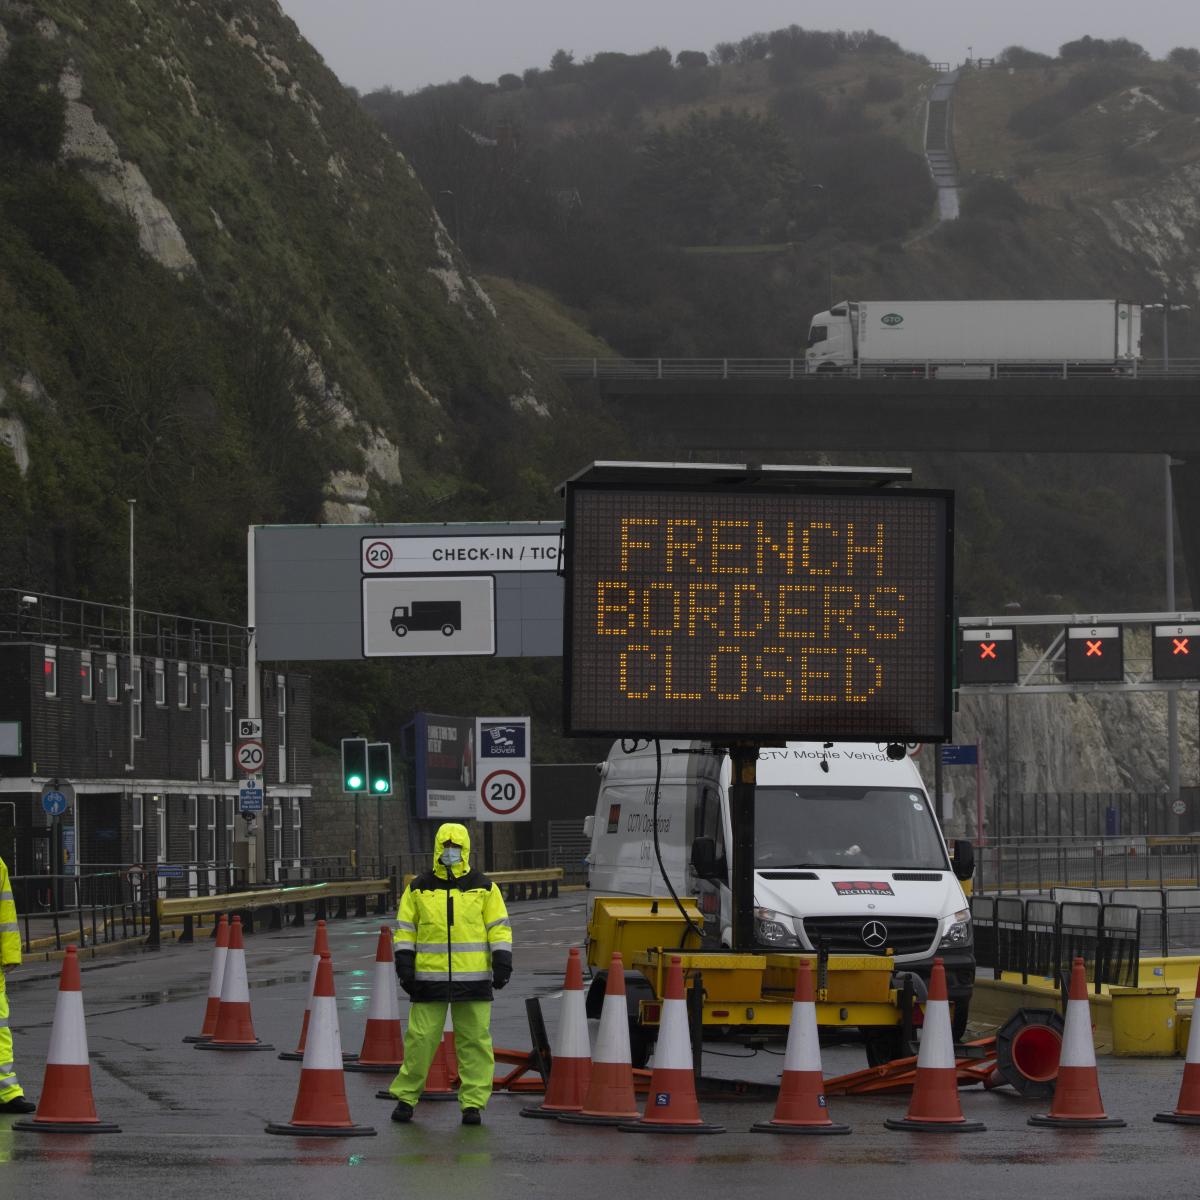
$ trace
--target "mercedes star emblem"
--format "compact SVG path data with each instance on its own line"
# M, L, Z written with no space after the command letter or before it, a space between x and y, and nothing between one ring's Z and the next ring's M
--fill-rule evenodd
M862 941L868 947L874 949L883 947L887 940L887 927L881 922L877 920L872 920L863 925L861 932Z

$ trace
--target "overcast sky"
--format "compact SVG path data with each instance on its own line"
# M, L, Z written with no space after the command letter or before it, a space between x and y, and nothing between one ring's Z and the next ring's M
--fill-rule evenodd
M468 75L489 83L503 73L546 66L556 48L568 49L580 60L599 51L640 52L661 44L675 53L682 49L709 50L717 42L795 24L814 29L874 29L935 61L962 62L971 46L976 57L987 57L1014 43L1047 52L1080 35L1131 38L1160 58L1173 46L1200 44L1197 0L1003 0L843 0L837 4L790 0L526 0L339 0L280 0L283 8L343 81L365 91L388 85L403 92Z

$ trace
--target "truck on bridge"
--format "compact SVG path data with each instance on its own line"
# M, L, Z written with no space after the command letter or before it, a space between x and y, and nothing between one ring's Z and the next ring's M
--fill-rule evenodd
M1115 300L935 301L847 300L811 318L805 354L806 373L844 372L858 375L919 374L947 378L990 378L1006 374L1056 374L1133 373L1140 357L1141 306Z

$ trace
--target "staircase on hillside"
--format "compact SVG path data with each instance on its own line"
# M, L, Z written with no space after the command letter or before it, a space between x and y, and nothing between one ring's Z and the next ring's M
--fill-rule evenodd
M953 220L959 216L959 194L958 169L953 147L953 115L952 104L953 90L959 76L957 70L946 73L945 78L932 87L927 105L924 145L925 155L932 176L938 191L938 217L940 221Z

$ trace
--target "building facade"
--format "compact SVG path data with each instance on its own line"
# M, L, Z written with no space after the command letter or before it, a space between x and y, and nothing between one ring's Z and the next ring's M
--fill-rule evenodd
M221 884L301 877L306 852L304 816L311 793L310 684L306 675L273 669L259 671L264 793L263 812L250 821L239 814L239 786L246 776L236 761L238 721L248 715L245 628L141 611L122 609L29 592L0 591L0 724L20 725L19 754L0 757L0 851L13 875L89 874L135 863L154 870L177 891L194 891ZM53 817L42 800L46 792L61 792L68 800L65 814Z

